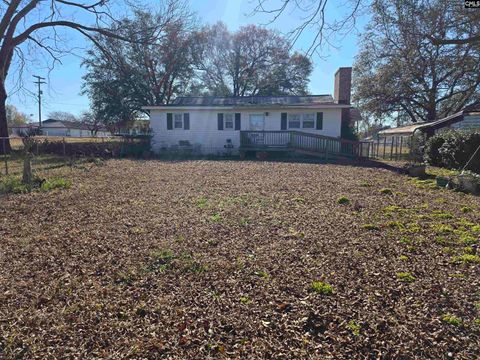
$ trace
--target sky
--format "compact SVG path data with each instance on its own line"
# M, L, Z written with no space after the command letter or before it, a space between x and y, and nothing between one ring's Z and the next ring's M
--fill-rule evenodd
M30 117L31 121L38 121L38 102L36 97L37 89L32 75L39 75L47 78L47 84L43 86L42 111L42 119L45 120L51 111L65 111L78 115L89 109L89 100L87 95L81 95L82 79L85 69L81 66L83 53L90 45L85 39L71 31L67 31L64 35L70 46L77 48L72 55L64 56L61 64L57 64L51 72L41 62L29 64L21 78L27 91L17 92L11 92L7 102L15 106ZM257 0L189 0L191 10L197 13L199 20L205 24L212 24L222 20L232 32L245 25L250 24L264 25L268 28L285 33L294 26L298 24L304 14L298 12L288 11L273 23L268 24L272 16L265 14L251 14ZM363 16L357 23L358 32L354 30L336 40L336 46L322 49L321 56L312 56L314 68L310 78L309 91L313 94L333 94L334 74L338 67L352 66L358 50L358 34L365 24L366 20ZM294 44L294 49L300 51L306 51L312 42L313 31L308 31ZM327 16L331 20L340 16L345 9L338 1L330 2L327 11ZM13 83L19 79L19 73L12 68L7 84L10 90L14 88ZM272 7L281 0L270 0ZM159 1L151 0L152 6Z

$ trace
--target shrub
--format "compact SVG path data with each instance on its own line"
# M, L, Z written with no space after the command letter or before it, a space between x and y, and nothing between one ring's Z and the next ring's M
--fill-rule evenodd
M461 169L468 161L480 144L480 131L446 131L435 135L427 141L424 154L424 160L430 165L448 168L451 169ZM480 172L480 157L476 156L471 162L468 169L478 173Z

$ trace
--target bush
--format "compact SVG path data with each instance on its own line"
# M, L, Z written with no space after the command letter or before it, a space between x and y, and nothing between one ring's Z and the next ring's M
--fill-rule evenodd
M433 166L443 167L451 169L462 169L480 145L480 131L469 132L463 131L446 131L437 134L428 140L425 147L424 158L425 162ZM469 164L468 169L480 174L480 154L477 153L476 157L472 159L471 163Z

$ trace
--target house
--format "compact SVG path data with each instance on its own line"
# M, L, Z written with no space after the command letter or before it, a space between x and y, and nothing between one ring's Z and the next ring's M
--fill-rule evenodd
M383 130L378 133L380 138L389 138L410 137L414 135L422 135L428 138L439 132L449 130L480 130L480 109L473 107L468 107L463 110L447 117L436 120L432 122L422 122L405 126Z
M80 122L51 119L42 121L42 135L47 136L70 137L90 137L94 136L101 137L111 136L111 134L104 126L97 127L98 131L94 134L92 132L93 127ZM29 124L12 127L10 129L13 135L17 135L19 136L34 129L39 129L38 123L32 123L34 124Z
M149 111L152 136L152 149L158 153L163 151L189 149L198 154L214 154L218 155L239 153L244 146L253 144L269 148L286 146L292 140L290 134L308 134L338 140L341 136L342 123L351 123L351 67L339 68L335 75L334 95L284 96L218 97L178 97L171 104L159 106L145 106L144 109Z

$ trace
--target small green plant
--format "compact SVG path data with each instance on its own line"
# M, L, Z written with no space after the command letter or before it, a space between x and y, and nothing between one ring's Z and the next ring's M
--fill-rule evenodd
M408 256L404 255L400 255L399 258L399 260L403 261L407 261L409 260Z
M393 191L391 189L387 188L384 188L380 190L380 193L386 195L393 195Z
M6 177L5 179L1 180L0 181L0 193L5 193L22 194L30 192L32 190L32 186L29 184L23 184L21 180L17 178L13 177Z
M448 314L444 314L440 317L443 322L453 326L459 326L462 324L462 320L459 318L453 315L446 313Z
M453 215L451 213L439 211L434 211L431 216L433 217L431 218L442 219L452 219L453 217Z
M363 227L363 228L367 230L380 230L378 226L373 224L365 224L361 226Z
M160 249L151 252L150 256L151 260L148 269L151 271L165 272L171 265L172 261L178 257L170 250Z
M345 205L350 203L350 200L345 196L341 196L337 201L337 203L341 205Z
M241 296L240 298L240 302L243 304L247 304L251 302L251 300L246 294L245 296Z
M361 182L360 182L359 186L364 187L371 187L372 185L367 181L363 181Z
M473 209L467 206L463 206L461 209L462 213L469 213L473 211Z
M293 201L294 201L301 204L305 203L305 199L303 197L299 196L298 196L294 198L293 197Z
M333 287L329 284L319 281L313 281L310 288L311 288L312 291L318 294L327 295L329 295L333 293Z
M221 221L221 215L218 213L213 214L215 215L210 216L210 221L217 223Z
M405 237L401 237L399 241L400 241L400 243L407 245L413 245L414 241L411 238L407 237L403 236Z
M303 238L305 237L305 233L302 231L297 230L291 227L290 227L288 231L290 237L291 236L297 238Z
M480 233L480 225L475 225L471 227L472 231L478 233Z
M411 283L415 281L415 278L411 273L407 272L397 272L396 275L398 280L402 282L409 283Z
M41 188L40 186L41 191L49 191L55 189L67 189L71 187L72 183L71 181L63 178L55 178L53 179L49 179L42 183Z
M258 270L260 271L255 271L254 274L259 277L264 279L268 279L269 277L269 276L268 272L267 272L263 270Z
M242 217L240 220L240 225L243 226L248 226L250 224L250 220L247 218Z
M201 209L207 208L208 202L207 198L203 197L201 197L196 200L196 206Z
M462 255L453 257L452 260L453 263L463 263L468 264L466 263L475 264L480 264L480 256L472 254L464 254Z
M467 246L476 244L478 240L473 236L467 233L462 233L460 236L460 242L461 242Z
M348 329L352 331L353 335L358 336L360 335L361 327L362 326L353 320L350 320L346 326Z
M405 225L402 222L398 221L390 221L386 223L386 226L389 228L403 230L405 229Z
M443 224L435 224L432 226L435 232L439 235L447 235L453 232L453 230L452 226Z

